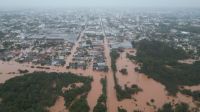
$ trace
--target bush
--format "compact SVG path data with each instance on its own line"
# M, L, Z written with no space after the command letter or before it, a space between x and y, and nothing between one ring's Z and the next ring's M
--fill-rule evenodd
M184 103L180 103L182 104L177 104L175 107L175 112L188 112L189 110L189 105Z
M162 108L157 111L159 112L174 112L173 109L173 105L172 107L171 103L168 103L164 104Z
M193 91L185 89L184 90L180 90L181 93L192 97L193 99L194 100L200 102L200 91Z
M86 100L86 98L87 97L83 96L82 97L74 102L69 109L70 112L89 112L89 108L90 109Z
M22 70L20 69L18 70L20 74L24 74L30 72L27 70Z
M162 108L157 111L160 112L189 112L189 108L188 104L183 103L177 104L173 107L171 103L168 103L164 104Z
M124 68L119 71L124 75L127 75L128 73L127 69Z
M118 112L126 112L128 111L122 108L118 107Z
M118 71L117 70L116 62L120 55L117 50L113 50L110 52L111 62L111 67L113 71L114 72Z
M127 87L125 84L125 89L122 89L120 85L117 84L115 87L117 93L117 97L119 101L120 101L127 98L132 98L130 97L134 94L136 94L141 91L143 90L136 85L132 85L131 87Z

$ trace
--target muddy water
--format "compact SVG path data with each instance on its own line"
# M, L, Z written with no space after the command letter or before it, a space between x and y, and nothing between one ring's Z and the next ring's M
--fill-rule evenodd
M133 50L131 49L125 50L125 52L121 54L119 59L117 60L117 64L118 70L125 68L128 70L128 75L122 75L121 73L117 72L117 77L119 81L119 84L123 87L126 83L129 87L133 84L137 84L139 87L143 89L143 93L142 91L133 97L137 100L132 99L128 99L118 102L116 96L116 92L114 88L115 85L114 82L113 74L111 70L111 60L109 55L110 51L108 40L105 38L104 42L106 61L109 67L109 69L108 73L98 72L93 71L91 65L87 70L77 69L66 69L66 67L57 67L51 66L49 70L44 69L32 68L31 69L32 64L30 63L20 64L13 61L9 62L4 62L0 61L0 83L4 83L7 80L13 77L20 75L18 72L18 69L22 69L22 70L26 69L30 71L31 72L37 71L56 72L70 72L81 75L86 76L92 76L94 80L93 81L91 85L92 87L88 94L87 100L90 107L90 112L92 112L93 109L97 102L97 100L102 93L102 86L100 82L100 79L107 75L107 102L108 112L117 112L117 106L121 106L130 112L131 112L135 109L139 109L144 111L147 112L154 112L154 110L152 106L151 107L146 105L147 102L150 102L151 99L154 99L156 101L151 105L157 105L155 106L160 107L165 103L174 100L175 100L175 103L180 101L188 103L192 106L195 106L192 102L192 98L190 97L185 97L185 96L181 94L177 94L177 97L171 97L167 96L167 93L164 86L157 82L152 79L147 78L144 74L142 74L135 72L134 68L138 67L138 65L134 63L127 59L126 58L126 53L128 52L133 54L134 56L135 52L129 52ZM59 109L64 109L63 104L64 101L59 97L55 104L51 109L53 108L53 112L58 112L61 110ZM79 46L77 42L73 48L71 55L67 59L67 63L71 62L73 60L71 60L76 49ZM200 90L199 88L200 86L193 86L188 88L192 88L195 90ZM15 74L12 73L14 72Z
M88 92L87 100L90 108L90 112L92 112L94 107L96 104L99 97L102 93L102 86L100 82L101 78L105 76L105 74L100 72L93 71L92 68L92 64L87 70L77 69L68 69L69 72L70 70L70 72L86 76L90 76L93 77L93 82L91 84L91 89L89 93ZM80 42L83 36L85 30L81 33L80 37L73 48L71 53L68 57L66 61L67 63L66 65L68 66L71 61L72 63L73 56L76 51L76 50L79 46L79 42Z
M48 109L49 111L50 112L68 112L68 111L65 106L65 104L64 106L65 102L64 97L60 96L59 96L56 101L54 105Z
M97 103L97 101L99 97L102 93L102 88L101 81L100 83L101 78L105 77L105 73L101 72L98 72L94 71L91 69L84 70L80 69L70 69L69 71L73 73L79 74L85 76L92 76L93 78L93 82L91 84L91 89L88 94L87 99L90 109L90 112L92 112L94 108L94 107Z
M120 105L128 110L128 112L130 112L134 110L135 109L137 109L150 112L154 112L155 110L156 109L161 107L164 103L168 102L172 102L173 99L175 103L180 102L184 102L189 104L193 107L195 106L192 101L192 99L191 97L187 97L179 93L178 92L177 97L168 96L166 90L165 92L165 87L161 84L152 79L150 79L146 76L143 74L135 72L134 68L138 67L138 65L126 58L126 53L130 52L130 49L129 49L124 52L120 54L120 58L117 61L117 66L118 70L123 69L121 68L126 68L128 72L128 75L123 75L119 72L116 73L120 85L123 87L125 84L129 86L133 85L131 84L137 84L141 89L142 87L143 91L138 93L139 94L132 96L137 100L135 101L132 99L122 100L124 101L119 102L119 106ZM151 105L155 105L157 107L149 106L147 104L148 101ZM153 103L151 103L150 100L153 99L156 101Z
M192 91L200 91L200 85L196 85L194 86L184 86L185 89L188 89Z
M68 87L63 87L62 89L62 93L64 93L74 88L79 88L83 86L83 83L74 83L67 86ZM75 85L73 88L72 85Z
M90 107L91 111L92 112L93 109L96 104L97 100L102 93L102 86L100 82L101 78L103 78L105 75L105 73L101 72L96 72L91 69L84 70L80 69L67 69L64 67L49 67L51 68L47 70L45 69L31 68L32 65L30 64L19 64L15 62L1 62L0 60L0 72L1 70L0 79L0 83L4 83L7 80L16 76L19 76L18 69L22 69L25 70L25 69L29 70L30 73L36 71L56 72L70 72L81 75L85 76L89 76L93 77L93 81L91 85L92 86L91 91L89 91L87 99L88 103ZM13 72L16 74L8 74Z
M19 69L25 70L25 69L29 70L30 73L36 71L56 72L71 72L76 74L85 76L89 76L93 77L93 81L91 85L92 86L91 91L89 91L87 99L88 103L90 107L90 112L92 112L94 107L96 104L99 97L102 93L102 86L100 82L101 78L105 77L105 73L103 72L96 72L92 70L92 67L90 67L86 70L78 69L66 69L66 67L46 66L42 66L44 67L48 67L51 69L40 69L36 68L36 66L33 68L31 68L31 66L35 66L30 63L28 63L20 64L14 61L6 62L4 62L0 61L0 83L4 83L7 80L11 78L19 75L18 70ZM70 64L68 63L73 61L72 60L73 56L76 51L76 49L79 45L79 41L82 39L80 37L79 39L75 44L75 45L72 50L71 55L68 56L66 60L66 65ZM59 102L62 101L63 100L58 99ZM60 106L55 106L54 109L57 109L55 108ZM14 74L9 74L11 73L16 73ZM80 34L83 35L83 34L84 33ZM59 110L58 108L57 110Z
M91 91L89 91L87 99L88 103L90 107L90 111L92 112L95 105L96 105L97 101L97 100L102 93L102 86L100 82L100 79L105 76L105 73L101 72L96 72L92 70L92 67L88 67L90 68L86 70L78 69L66 69L66 67L61 67L49 66L45 66L43 67L48 67L51 69L45 69L31 68L32 64L30 63L20 64L14 61L6 62L4 62L0 61L0 83L4 83L7 80L16 76L21 75L18 73L18 69L20 69L25 70L25 69L29 70L29 72L39 71L54 72L71 72L77 74L86 76L90 76L93 77L93 81L91 85L92 86ZM74 47L72 48L71 55L68 56L66 60L66 65L70 64L69 63L69 62L73 62L72 61L73 56L76 51L76 50L79 45L80 40L81 42L81 37L82 37L84 32L82 32L80 37L78 41L76 42ZM55 110L60 110L55 108L61 106L56 106L57 102L56 101L55 107L52 108ZM59 102L63 102L62 101L60 97L58 100L58 104L60 104ZM10 74L10 73L14 73L15 74Z
M111 67L111 61L110 54L110 50L107 38L104 39L105 55L106 59L108 67L109 67L109 70L107 74L106 73L107 77L107 106L108 112L117 112L118 102L116 96L116 92L114 88L115 85L114 80L113 73Z
M93 75L98 75L93 77L94 81L92 83L92 88L88 95L87 100L90 107L90 112L92 112L94 108L97 103L97 101L99 97L102 93L102 86L100 82L101 77L102 78L99 74L95 74Z
M91 89L88 94L87 99L90 109L90 112L92 112L94 107L96 104L99 97L102 93L102 86L100 82L101 78L105 77L105 73L101 72L96 72L91 69L84 70L80 69L69 69L67 70L64 68L65 69L61 68L57 68L59 72L70 72L80 75L85 76L89 76L93 77L93 80L91 84Z
M90 112L92 112L93 109L96 104L97 100L101 94L102 92L102 86L100 82L100 79L107 75L107 82L108 80L107 89L107 94L108 98L107 100L108 112L117 112L117 106L121 106L129 111L127 112L132 112L134 108L135 109L138 109L150 112L154 111L153 107L147 106L146 103L153 99L155 100L155 103L152 105L156 105L157 107L161 107L164 103L170 101L175 100L175 102L180 102L180 101L188 103L193 106L192 99L181 94L177 94L177 97L168 97L166 94L165 87L159 83L151 79L147 78L144 74L140 74L134 71L134 68L138 66L137 65L127 59L126 58L126 54L125 52L121 54L119 60L117 61L118 69L119 70L122 68L127 68L128 72L128 75L126 76L123 75L118 72L116 73L120 85L123 86L126 84L129 86L133 84L136 84L143 89L143 92L137 93L139 94L134 96L134 97L137 101L132 100L134 99L127 99L120 102L117 101L116 95L114 87L114 80L113 75L111 71L110 65L109 48L107 42L105 42L105 53L109 67L109 72L107 73L96 72L92 70L92 67L88 67L90 68L86 70L78 69L67 69L64 67L52 67L48 70L45 69L31 68L32 64L24 63L26 64L19 64L13 61L9 62L4 62L0 61L0 83L4 83L7 80L13 77L20 75L18 72L18 69L26 69L30 71L31 72L36 71L57 72L70 72L81 75L88 76L92 76L94 80L92 83L92 88L90 92L88 94L87 100L89 105L91 109ZM63 101L59 99L58 100L54 106L53 109L58 109L55 112L60 109ZM193 86L188 88L192 88L195 90L199 90L199 86ZM13 72L16 74L9 74Z
M79 38L73 47L71 51L71 54L67 57L65 61L66 61L66 65L68 66L71 61L72 63L73 56L76 51L76 50L79 46L79 42L80 42L82 37L84 33L84 31L82 32L81 33Z

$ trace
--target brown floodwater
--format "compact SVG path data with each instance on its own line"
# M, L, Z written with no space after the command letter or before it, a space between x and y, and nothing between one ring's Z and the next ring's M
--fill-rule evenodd
M0 83L4 83L7 80L16 76L19 76L20 74L18 71L18 69L26 70L25 69L29 70L30 73L35 71L58 72L71 72L80 75L93 77L93 81L91 84L92 87L88 94L87 100L90 107L90 112L92 112L94 107L96 104L99 97L102 93L102 86L100 82L101 78L107 77L107 104L108 112L117 112L117 106L121 106L129 112L131 112L135 109L142 110L146 112L155 112L153 106L147 106L147 101L152 105L156 105L157 108L161 107L164 103L168 102L172 102L173 99L175 103L180 102L184 102L189 104L193 107L195 106L193 102L191 97L187 97L179 93L178 93L176 97L168 96L164 86L158 82L154 80L149 78L145 75L141 73L137 73L134 69L139 66L137 64L131 61L126 58L126 53L130 53L135 55L136 51L133 49L127 49L122 54L121 52L120 57L117 61L117 66L118 70L125 68L127 69L128 73L127 75L123 75L118 71L116 75L119 83L123 88L125 84L129 86L133 84L137 84L143 91L138 93L138 94L133 96L135 99L126 99L122 101L118 101L116 97L116 92L114 88L115 84L114 83L113 73L111 70L111 60L109 55L110 51L109 44L108 40L105 38L104 42L106 61L109 67L108 73L93 71L91 65L87 70L79 69L66 69L66 67L48 66L43 66L51 69L40 69L35 67L37 66L29 63L20 64L14 61L4 62L0 61ZM64 106L64 99L60 96L56 101L54 106L50 107L50 112L61 112L64 108L64 112L68 112L67 111ZM67 64L73 60L71 60L75 52L78 45L78 40L73 48L71 55L67 59ZM194 90L199 90L200 86L185 87L190 88ZM155 100L155 103L150 103L151 98ZM34 69L30 66L35 66Z
M62 93L64 93L72 89L73 89L72 85L76 85L73 87L78 88L79 88L83 86L83 83L79 82L80 83L75 83L71 84L66 87L63 87L62 89Z
M4 83L6 80L10 80L9 79L20 75L18 71L18 69L20 69L25 70L25 69L29 70L30 73L36 71L54 72L71 72L76 74L85 76L89 76L93 77L93 82L91 83L91 87L92 87L88 94L87 100L90 107L91 111L92 112L93 109L96 104L97 101L99 97L102 93L102 86L100 82L101 78L105 77L105 73L103 72L98 72L94 71L91 69L84 70L80 69L66 69L66 67L47 66L42 66L45 67L50 67L50 69L41 69L34 67L36 68L31 68L32 64L20 64L16 62L13 61L9 62L1 62L0 60L0 72L1 70L0 79L0 83ZM14 72L16 74L13 74ZM10 74L11 72L12 74Z
M65 106L64 103L65 105L65 101L63 96L59 96L56 101L54 105L52 107L48 108L49 112L68 112L68 111Z
M114 80L113 73L111 69L111 63L110 52L109 43L107 38L104 38L104 45L105 49L104 50L107 64L109 68L109 70L107 74L106 73L107 77L107 106L108 112L117 112L118 103L116 95L116 92L114 87L115 85Z
M126 58L126 53L129 53L131 49L124 50L126 51L122 53L121 53L119 58L117 61L117 66L118 70L125 68L127 69L128 73L127 75L123 75L118 71L116 75L119 83L123 88L125 84L128 86L132 86L130 85L135 84L139 86L144 91L137 93L139 94L132 96L135 98L133 99L127 99L120 102L119 103L120 106L127 109L128 112L130 112L134 110L134 109L138 109L144 111L153 112L156 110L154 109L160 108L163 104L167 102L172 102L174 99L174 103L183 102L188 103L190 106L195 107L194 103L192 102L192 98L190 97L186 97L186 96L179 93L178 93L176 97L168 96L164 86L158 82L152 79L141 73L136 72L135 69L135 68L139 66L134 62L133 62ZM152 103L150 102L152 98L156 102ZM147 102L149 103L155 106L149 106L148 107Z
M10 80L9 79L20 75L18 71L19 69L24 70L26 69L31 73L35 71L55 72L63 72L61 73L67 72L71 72L76 74L85 76L89 76L93 77L93 81L91 84L91 89L88 94L87 100L90 107L90 112L92 112L94 107L96 104L99 97L102 93L102 86L100 82L101 78L105 77L105 73L103 72L97 72L92 70L92 67L88 67L90 68L86 70L78 69L66 69L66 67L50 66L41 66L44 67L48 67L51 69L41 69L37 68L37 65L33 65L32 63L26 63L20 64L14 61L6 62L4 62L0 61L0 83L4 83L6 80ZM68 56L66 60L66 65L68 65L72 60L73 56L76 51L76 49L79 45L79 43L81 40L81 38L79 38L79 39L75 44L75 45L72 49L71 55ZM55 108L61 106L55 106L58 104L63 104L58 102L63 102L62 97L60 99L60 96L58 100L56 103L54 108L52 109L60 110ZM34 66L34 68L30 67L33 66ZM83 35L83 34L84 33L80 34Z
M188 89L192 91L200 91L200 85L196 85L194 86L184 86L185 89Z
M67 57L65 61L66 61L66 65L68 66L71 61L72 63L73 56L76 51L76 50L79 46L79 42L80 42L82 37L84 33L84 32L85 31L81 32L80 37L75 43L75 44L72 49L71 52L71 54Z

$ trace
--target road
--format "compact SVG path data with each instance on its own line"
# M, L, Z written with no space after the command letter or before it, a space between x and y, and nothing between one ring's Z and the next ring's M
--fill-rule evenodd
M104 37L104 51L106 59L107 64L109 68L109 70L107 74L106 73L107 79L107 111L110 112L117 112L118 102L116 95L115 85L114 81L113 72L111 68L111 63L110 50L109 43L107 38L105 34L105 30L103 24L102 19L100 20L101 22L101 26Z

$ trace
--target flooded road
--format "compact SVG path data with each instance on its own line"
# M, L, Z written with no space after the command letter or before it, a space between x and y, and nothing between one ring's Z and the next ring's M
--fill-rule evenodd
M69 69L67 70L73 73L80 74L85 76L89 76L93 77L93 80L91 84L91 89L88 94L87 99L90 109L90 112L93 112L93 109L97 103L97 101L99 97L102 93L102 86L100 82L101 78L105 76L105 74L100 72L93 71L92 66L89 66L89 68L85 70L81 69ZM79 46L79 42L81 42L82 38L84 35L85 30L83 31L82 31L79 38L75 44L75 45L72 50L70 55L67 58L66 63L67 67L71 61L72 62L73 57Z
M109 42L105 34L105 29L103 25L102 18L101 21L100 19L101 23L102 32L104 36L104 53L106 58L106 62L108 66L109 69L107 73L106 72L107 79L106 77L107 81L107 111L110 112L115 112L119 111L117 109L119 105L118 103L119 103L116 96L115 84L114 80L113 73L111 66L110 48Z
M36 67L32 68L33 65L30 63L19 64L19 63L12 61L8 62L4 62L0 61L0 83L4 83L7 80L16 76L19 76L20 74L18 71L18 69L26 70L25 69L29 70L29 72L39 71L54 72L70 72L81 75L86 76L92 76L94 80L93 81L91 85L92 87L88 94L87 100L90 107L90 112L92 112L93 109L97 102L97 100L102 93L102 86L100 82L101 78L103 78L106 74L107 78L107 104L108 112L117 112L117 107L121 106L127 110L128 112L132 112L135 109L137 109L150 112L154 112L154 110L160 107L165 103L168 102L172 102L174 99L174 103L181 102L185 102L191 105L192 106L194 106L193 102L191 97L187 97L179 93L178 92L177 97L167 96L167 92L165 91L165 87L161 84L149 78L145 75L140 73L135 72L134 68L138 67L138 65L126 58L126 53L130 53L130 49L126 50L124 51L126 52L121 53L119 58L117 61L117 66L118 70L125 68L127 69L128 73L127 75L123 75L119 72L117 72L116 76L117 76L119 84L123 87L125 84L129 86L133 84L137 84L144 91L137 93L139 94L132 96L136 99L127 99L120 101L117 100L116 96L116 92L114 88L115 85L113 75L111 69L111 62L109 54L110 50L107 39L104 40L104 41L106 61L109 67L109 69L108 73L92 71L92 66L85 70L79 69L66 69L66 67L46 66L43 67L48 67L51 69L40 69ZM56 111L56 107L61 107L62 103L62 98L59 98L55 105L55 107L51 107ZM199 90L199 84L198 86L186 87L187 88L193 88L193 90ZM148 102L153 106L148 106L147 103ZM154 103L149 102L153 99L154 99Z
M43 69L39 68L31 63L26 63L20 64L14 61L4 62L0 61L0 83L4 83L7 80L16 76L20 76L19 69L25 70L27 69L30 73L35 71L58 72L70 72L74 73L78 75L89 76L93 77L93 81L91 84L91 89L88 94L87 100L90 108L90 112L92 112L94 107L97 103L98 98L102 93L102 86L100 80L106 76L107 76L107 106L108 112L117 112L117 107L121 107L125 109L129 112L133 112L133 110L140 110L146 112L153 112L162 106L165 102L175 102L173 103L183 102L188 103L190 106L195 107L191 97L187 97L179 93L178 93L176 97L168 96L164 86L158 82L154 80L149 78L144 74L136 72L135 68L139 66L133 61L131 61L125 57L127 53L135 55L136 49L125 49L125 51L121 53L119 58L116 63L118 72L116 74L117 79L119 84L123 89L124 85L130 86L134 84L138 85L143 91L138 93L138 94L133 96L134 99L127 99L120 101L117 100L114 80L113 73L111 67L110 49L108 40L105 36L104 41L104 51L106 59L106 62L109 68L108 73L93 71L91 64L86 70L80 69L66 69L66 68L72 60L74 54L79 46L79 42L80 42L84 32L82 32L80 37L72 49L71 54L67 57L66 62L66 66L61 67L55 66L42 66L45 67L49 67L49 69ZM50 112L68 112L64 105L64 100L62 96L59 96L54 106L50 107ZM199 85L195 86L189 87L186 86L185 88L189 88L192 90L200 90L200 86ZM128 73L127 75L122 75L119 71L124 68L126 68ZM154 102L150 101L154 100Z
M66 66L69 66L69 63L72 62L73 56L79 46L79 43L84 35L85 30L83 30L80 34L79 38L78 39L75 43L71 51L71 54L68 56L67 57L65 61L66 61Z
M118 102L117 100L115 88L114 88L115 86L113 74L111 67L111 63L110 52L109 44L107 38L104 39L104 45L105 49L104 53L105 52L106 61L109 68L109 70L107 74L106 73L107 77L107 106L108 112L117 112Z
M80 42L82 37L84 33L84 31L82 31L78 40L72 49L71 54L67 57L66 61L66 66L45 66L41 66L44 68L46 67L50 69L42 69L37 67L40 65L34 65L31 63L26 63L20 64L14 61L6 62L0 61L0 83L4 83L5 81L17 76L20 76L19 69L24 70L28 70L30 74L31 73L35 71L55 72L63 72L61 73L67 72L71 72L75 74L86 76L90 76L93 77L93 81L91 84L91 89L88 94L87 100L90 107L90 112L92 112L94 107L96 104L99 97L102 93L102 88L101 81L100 83L101 78L105 77L105 73L103 72L97 72L92 70L92 67L89 67L89 68L85 70L81 69L66 69L66 68L72 60L74 54L79 46L79 42ZM59 108L58 110L57 107L62 107L60 106L63 102L62 97L59 97L54 107L52 107L53 109L53 111L57 112L57 111L59 112Z

